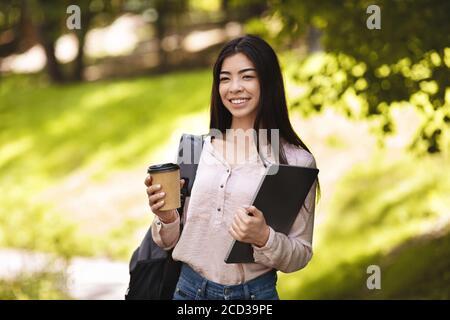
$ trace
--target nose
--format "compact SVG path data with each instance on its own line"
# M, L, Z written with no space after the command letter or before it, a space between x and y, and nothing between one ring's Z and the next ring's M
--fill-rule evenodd
M230 93L242 92L243 88L239 80L240 79L235 79L237 80L232 80L229 89Z

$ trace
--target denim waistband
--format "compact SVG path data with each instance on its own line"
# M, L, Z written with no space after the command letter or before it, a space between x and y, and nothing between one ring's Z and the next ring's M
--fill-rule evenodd
M228 296L241 296L245 299L251 299L251 293L260 291L267 287L276 287L277 275L275 270L270 271L246 282L242 284L232 285L223 285L207 279L202 276L185 263L183 263L180 277L191 285L198 288L198 293L202 296L208 296L212 292L223 295L226 300Z

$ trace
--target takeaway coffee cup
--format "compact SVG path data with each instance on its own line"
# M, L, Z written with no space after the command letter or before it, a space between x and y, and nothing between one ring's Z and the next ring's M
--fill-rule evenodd
M167 163L163 164L154 165L150 166L147 171L151 176L153 185L160 184L162 188L157 192L165 192L166 194L164 199L165 203L160 209L162 211L166 211L176 209L181 207L180 196L180 168L177 164L171 163Z

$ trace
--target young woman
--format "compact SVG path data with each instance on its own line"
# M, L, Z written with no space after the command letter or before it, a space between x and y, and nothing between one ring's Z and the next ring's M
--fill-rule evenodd
M210 130L220 134L211 134L206 137L191 195L186 201L183 214L184 228L180 236L180 214L176 211L160 211L165 196L156 185L152 185L150 175L145 180L151 208L156 216L151 228L154 241L161 247L167 250L174 247L173 258L184 263L173 299L279 299L276 287L277 276L276 271L293 272L304 268L312 257L312 239L316 193L320 189L317 180L313 185L288 235L276 232L266 224L263 213L257 208L249 205L258 186L264 166L269 162L311 167L316 167L315 159L294 131L289 120L282 76L277 57L271 46L257 36L247 35L230 41L221 51L213 69ZM255 263L227 264L224 260L233 238L253 245ZM270 146L279 145L279 154L267 151L263 157L261 142L257 134L252 135L244 134L249 130L258 133L263 129L274 130L280 139L268 137ZM244 138L251 143L241 143Z

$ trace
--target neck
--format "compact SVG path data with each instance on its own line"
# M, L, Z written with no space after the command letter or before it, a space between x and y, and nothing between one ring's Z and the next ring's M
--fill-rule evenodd
M230 128L231 129L235 130L236 129L242 129L244 130L253 129L253 127L255 119L253 118L245 117L247 118L238 118L234 117L233 116L232 121Z
M247 130L253 130L254 123L255 121L255 117L249 117L239 118L233 117L230 129L225 130L227 131L230 130L229 134L224 135L225 140L232 143L236 143L236 139L242 143L243 143L248 147L254 144L254 139L253 134L248 135L250 132ZM250 145L249 145L244 141L250 141Z

